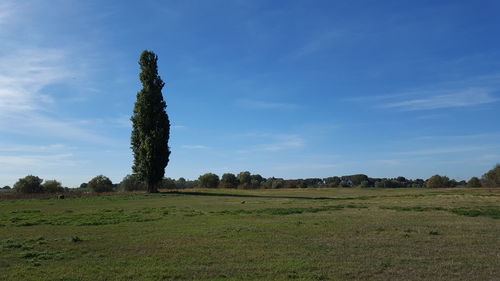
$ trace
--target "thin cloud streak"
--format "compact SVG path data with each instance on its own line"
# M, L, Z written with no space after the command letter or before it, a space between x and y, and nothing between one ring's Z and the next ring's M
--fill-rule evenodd
M272 167L276 170L317 170L332 169L340 167L342 167L342 165L336 164L331 164L327 163L323 164L319 163L311 163L307 164L284 165Z
M57 101L49 95L42 94L41 90L50 85L58 83L64 83L76 73L71 70L68 52L58 49L42 49L32 48L18 51L10 55L1 56L0 75L0 127L2 131L31 136L36 133L41 135L57 138L74 139L101 144L112 144L113 141L79 126L79 120L64 120L51 116L50 109L57 105Z
M345 35L345 32L340 31L336 31L330 30L317 35L312 38L296 51L294 55L295 58L299 58L317 53L318 52L324 51L331 47L336 39L340 39L341 37Z
M63 144L39 145L41 146L33 145L23 145L13 144L15 145L2 143L1 145L0 143L0 152L52 152L56 151L67 150L71 148Z
M116 144L116 141L78 126L81 124L81 120L69 120L63 121L35 112L30 112L26 114L4 117L0 121L0 128L3 132L7 132L30 137L36 135L40 137L47 137L55 139L61 139L76 140L98 144L105 145L112 145Z
M64 154L42 155L30 155L0 156L0 165L4 166L6 170L15 170L20 169L24 170L37 169L43 169L56 166L59 167L64 167L76 165L76 161L72 160L73 154L69 153Z
M181 148L188 149L207 149L210 147L203 145L182 145Z
M379 95L369 96L364 96L348 98L344 99L345 101L352 102L367 102L376 101L389 100L398 98L402 97L415 96L425 94L429 94L433 92L406 92L408 93L392 94Z
M187 127L183 125L172 125L171 128L174 129L186 129Z
M374 161L382 165L386 165L395 166L401 165L401 160L391 159L381 159L379 160Z
M431 149L416 150L414 151L398 152L394 154L401 155L416 156L429 155L450 154L455 153L459 153L475 151L479 151L488 150L492 148L493 147L481 146L461 146L457 147L447 147Z
M304 147L305 143L303 139L302 138L298 136L293 135L291 136L283 137L282 140L272 143L261 145L260 145L254 150L261 151L268 151L272 152L277 151L291 149L295 149L299 148Z
M303 137L293 134L281 134L259 133L249 133L237 136L247 139L253 139L257 144L252 145L247 148L238 150L237 153L269 152L276 152L286 150L299 149L305 147L306 142Z
M299 106L295 104L290 103L276 102L272 102L256 100L241 100L237 103L245 108L256 109L268 109L289 110L293 110L299 108Z
M19 112L23 113L27 111L42 110L53 102L52 97L40 93L40 90L46 86L54 83L61 82L71 77L72 72L62 64L66 54L63 50L49 49L26 49L15 52L14 54L0 57L2 64L0 68L0 114L14 114Z
M439 95L431 97L420 98L396 102L393 102L378 106L384 108L392 108L404 111L431 110L435 109L448 108L472 106L496 102L500 100L492 95L492 91L487 89L473 88L464 90L451 94Z
M12 18L14 6L13 8L13 2L5 2L0 4L0 24L7 22Z
M492 132L490 133L475 134L467 135L433 135L421 136L414 138L417 140L462 140L479 139L483 139L490 140L493 138L500 137L500 133L496 132Z
M490 75L477 76L473 77L465 77L460 80L450 81L446 81L418 89L392 94L375 95L354 97L345 99L346 102L374 103L375 108L382 109L392 109L400 111L418 111L451 108L469 107L492 103L500 101L500 97L497 95L500 90L500 74L495 73ZM429 118L439 118L439 116L433 115L421 116L422 119Z

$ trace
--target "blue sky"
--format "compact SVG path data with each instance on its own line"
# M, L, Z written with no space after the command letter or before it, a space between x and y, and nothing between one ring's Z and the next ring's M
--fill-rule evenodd
M442 174L459 180L481 175L500 161L500 17L500 1L140 1L21 1L1 0L0 5L0 176L0 185L12 185L19 178L31 173L45 179L57 179L67 186L76 186L99 174L108 175L115 183L131 172L130 118L137 93L140 89L138 57L145 48L159 55L159 72L166 84L163 92L171 122L171 158L165 176L193 179L205 172L223 173L247 170L267 177L304 178L363 173L373 177L427 178L434 174Z

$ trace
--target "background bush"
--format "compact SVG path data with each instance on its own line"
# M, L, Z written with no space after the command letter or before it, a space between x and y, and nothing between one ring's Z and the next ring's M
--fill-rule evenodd
M217 188L219 184L219 177L215 174L211 173L207 173L205 174L200 176L198 180L199 187L204 188Z
M113 191L113 185L111 181L108 177L102 175L98 175L89 181L87 186L90 191L99 193L102 192L108 192Z
M441 188L452 187L454 186L452 181L447 177L445 176L435 175L431 177L426 181L425 186L429 188Z
M42 185L42 189L44 193L59 193L64 192L64 188L62 187L61 183L55 180L46 180Z
M234 174L230 173L226 173L224 174L223 174L221 179L220 182L220 187L223 188L237 188L238 184L239 186L239 181L237 177Z
M472 177L467 183L467 187L481 187L482 185L480 179L476 177Z
M175 180L175 182L176 188L181 189L187 188L188 186L188 184L185 178L181 177L177 180Z
M162 184L161 188L168 189L175 189L177 188L176 184L174 180L170 178L165 178L162 180Z
M500 187L500 164L497 164L494 168L489 171L482 176L482 185L488 187Z
M14 189L16 192L23 193L42 193L43 191L41 184L44 180L36 176L30 175L27 176L18 180L14 185Z
M146 186L143 181L139 179L138 175L134 174L130 174L132 175L126 175L120 183L119 186L120 189L126 191L131 191L146 190Z

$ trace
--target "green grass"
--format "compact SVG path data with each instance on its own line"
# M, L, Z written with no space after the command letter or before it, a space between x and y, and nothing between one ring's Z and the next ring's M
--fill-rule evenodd
M500 189L297 189L293 190L202 190L153 194L120 194L108 196L56 199L0 200L0 280L249 280L497 280L500 274Z

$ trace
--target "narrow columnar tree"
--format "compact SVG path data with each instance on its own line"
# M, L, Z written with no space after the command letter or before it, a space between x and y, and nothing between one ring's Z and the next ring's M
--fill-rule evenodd
M151 193L158 192L158 189L164 176L165 168L168 164L170 152L168 145L170 126L168 116L165 110L166 104L163 98L162 91L164 83L158 73L157 61L158 59L157 55L150 51L143 51L140 58L139 63L141 71L140 75L140 79L143 86L142 90L138 92L133 115L131 118L133 125L131 140L131 145L134 155L134 161L133 170L147 186L147 191Z

